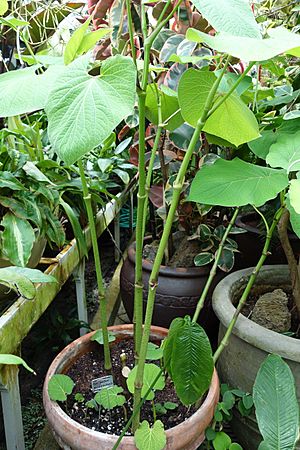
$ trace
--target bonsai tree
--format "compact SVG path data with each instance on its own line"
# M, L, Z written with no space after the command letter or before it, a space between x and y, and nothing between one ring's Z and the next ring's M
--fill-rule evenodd
M141 31L140 45L141 51L136 48L136 32L132 13L137 13L134 4L126 0L128 39L124 44L114 32L111 44L113 55L100 63L91 59L90 48L111 30L105 27L94 32L88 32L91 17L73 34L64 51L64 65L51 65L41 74L37 75L36 70L41 67L38 54L35 66L0 75L0 116L5 117L44 108L48 119L48 132L53 149L66 165L77 164L81 179L92 238L99 293L105 368L109 373L112 369L107 324L105 298L95 226L88 184L81 159L103 141L127 116L132 115L137 97L139 122L138 183L137 204L135 288L134 309L134 342L136 363L128 386L133 395L133 414L114 449L130 425L140 448L144 448L141 437L152 433L148 424L140 424L140 408L161 376L159 368L146 393L144 383L150 368L146 361L159 271L168 242L187 171L197 143L203 132L238 146L260 137L259 127L254 114L241 98L241 86L257 61L270 59L282 52L299 53L300 37L282 28L261 31L247 2L243 0L207 1L194 0L195 13L200 14L218 33L214 36L192 28L187 30L186 39L202 48L212 48L216 53L205 54L212 64L199 68L188 68L179 79L178 90L165 89L156 82L162 68L155 64L155 42L173 17L178 18L183 1L163 3L153 23L148 21L148 10L153 3L141 2L139 9L139 20ZM142 285L142 253L148 196L152 169L159 142L160 133L167 127L178 109L182 119L194 129L174 182L172 198L150 278L146 314L143 322ZM253 165L238 159L227 161L220 158L211 166L206 166L199 171L192 185L190 200L203 203L237 207L249 203L257 207L286 189L290 183L286 171ZM214 359L206 333L196 321L207 292L205 288L194 317L177 318L173 321L163 348L164 368L171 377L180 401L185 405L197 404L210 385L214 367L214 362L222 349L222 344ZM145 162L147 106L153 105L158 127L147 171ZM285 208L284 197L282 193L282 204L273 221L258 269L264 260L272 233ZM249 64L242 74L227 73L233 58L243 59ZM4 96L9 86L12 90L21 84L27 88L18 92L13 103ZM237 213L237 209L223 237L218 251L222 250ZM212 280L220 254L217 255L208 283ZM162 433L161 426L155 422L154 431ZM188 54L185 64L195 60ZM165 446L165 439L161 439L160 449ZM291 186L298 187L297 180L293 180ZM289 195L292 207L298 207Z

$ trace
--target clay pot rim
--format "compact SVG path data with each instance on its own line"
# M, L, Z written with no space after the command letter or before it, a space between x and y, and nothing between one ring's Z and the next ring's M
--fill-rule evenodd
M205 276L209 274L211 265L200 267L196 267L186 268L180 267L174 268L163 265L161 265L159 272L159 276L165 276L177 278L182 278L199 277L199 275ZM132 264L135 264L135 257L136 253L135 248L135 241L128 247L128 258ZM143 258L142 263L142 268L146 271L151 272L153 267L153 263L148 260ZM152 238L148 235L144 240L145 243L152 241Z
M243 229L247 231L255 234L259 236L263 235L262 234L258 227L253 226L247 224L247 218L251 216L255 216L259 217L257 213L255 211L251 211L249 212L245 212L238 215L235 222L236 226ZM290 241L291 240L298 240L299 238L297 237L295 233L291 232L288 233Z
M268 353L275 353L285 358L293 361L300 362L300 340L292 337L283 335L274 331L269 330L240 314L233 330L233 334L252 345ZM213 309L223 326L227 328L236 310L232 303L232 296L235 286L242 278L247 277L253 272L254 266L234 272L228 275L218 283L213 293L212 300ZM286 275L287 281L289 278L289 270L288 265L265 265L261 269L258 276L258 282L268 279L268 273L274 273L276 270L281 277Z
M50 400L47 387L50 377L56 373L57 367L65 353L68 353L69 350L80 342L90 342L90 337L96 332L93 331L77 339L63 349L56 357L51 364L47 372L43 388L43 395L44 407L47 402L51 404L57 415L58 420L69 424L70 427L77 428L80 432L84 432L86 436L97 436L101 439L109 439L113 440L118 438L118 435L108 434L93 430L80 424L68 416L60 407L57 402ZM182 422L176 426L166 430L167 439L175 429L184 432L185 430L185 425L189 422L197 422L197 419L206 415L212 402L214 402L214 398L219 395L219 381L216 369L214 371L210 387L205 399L198 410L190 417L186 421ZM132 331L134 325L130 324L107 327L111 331L120 332ZM151 326L151 332L154 334L166 336L169 330L156 326ZM124 436L122 441L125 445L131 443L135 437L129 436Z

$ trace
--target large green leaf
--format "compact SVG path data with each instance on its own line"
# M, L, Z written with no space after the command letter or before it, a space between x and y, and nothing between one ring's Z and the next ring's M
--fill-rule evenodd
M144 368L144 372L142 392L142 397L144 397L151 386L157 377L159 377L152 388L146 399L151 401L154 397L154 390L162 390L165 386L165 382L164 377L162 373L160 375L161 369L157 365L153 364L145 364ZM130 372L127 380L127 384L129 392L134 393L134 385L137 369L136 365Z
M15 355L9 354L0 354L0 364L11 365L21 365L30 372L34 374L35 374L34 370L30 368L24 360L20 357Z
M206 392L210 385L214 367L212 352L209 340L205 332L199 324L192 322L189 316L176 320L176 326L173 333L167 337L167 341L168 345L165 346L164 355L166 366L171 376L175 386L176 392L181 402L186 405L193 404Z
M4 229L2 233L2 252L9 260L13 264L24 267L28 262L35 239L35 234L33 229L28 221L20 218L9 212L3 217L1 224Z
M243 206L248 204L252 204L256 206L261 206L267 201L273 198L287 186L289 181L286 171L267 168L254 165L243 161L238 158L228 161L220 158L212 165L205 165L196 175L192 183L189 200L194 202L212 205L228 206Z
M258 124L252 111L245 105L237 94L233 93L230 97L226 99L216 111L209 117L204 126L203 130L210 134L220 137L237 146L250 141L259 137L260 134Z
M248 143L248 145L252 152L260 158L265 160L269 152L271 145L275 143L278 137L276 133L271 130L265 130L261 132L261 136L257 139L253 140L252 141Z
M201 117L209 93L216 79L215 73L190 68L181 76L178 88L178 98L182 116L183 116L184 120L194 127L197 125L197 120Z
M260 38L260 32L258 24L256 22L248 0L192 0L192 2L201 13L202 15L218 32L223 31L239 37L244 36L256 38Z
M270 150L267 156L266 160L268 164L272 167L278 167L286 169L287 172L296 171L300 170L300 130L296 134L288 134L286 133L279 136L274 144L271 145Z
M51 400L56 401L66 401L69 394L71 394L75 384L72 379L68 376L63 374L54 374L50 379L48 385L48 393Z
M88 72L88 60L86 56L79 58L69 65L58 81L47 104L46 109L49 121L49 135L51 143L61 159L68 164L72 164L85 154L103 141L121 121L133 112L135 97L135 88L136 72L134 64L130 58L118 55L105 60L102 65L100 76L91 76Z
M255 381L253 389L253 398L255 406L256 415L260 431L269 450L293 450L298 439L299 435L299 406L297 400L293 375L288 365L284 362L280 356L272 354L267 357L260 368Z
M291 180L290 185L289 192L289 196L290 204L295 211L295 213L299 214L300 216L300 179L298 178L296 179Z
M152 428L150 427L148 421L144 420L136 431L134 436L136 445L139 450L163 450L166 445L166 436L163 424L160 420L156 420Z
M289 31L282 27L272 29L268 29L269 37L270 38L262 39L247 37L240 37L238 38L232 34L222 32L214 36L209 35L195 29L188 29L186 38L194 42L202 42L207 44L212 48L220 52L228 53L229 54L245 61L264 61L272 58L280 54L288 51L296 47L300 46L300 36Z
M11 71L0 75L0 117L8 117L30 112L44 108L46 104L49 94L53 87L58 77L62 74L65 69L64 66L59 65L50 67L42 74L37 75L36 72L40 66L35 65L28 68Z
M159 89L153 84L147 85L146 104L146 116L153 124L158 125L157 95L156 89ZM161 100L161 104L162 120L164 122L173 114L179 109L177 95L167 95L167 93L160 91ZM178 113L173 116L166 127L166 129L172 131L177 128L183 123L183 119L179 110Z

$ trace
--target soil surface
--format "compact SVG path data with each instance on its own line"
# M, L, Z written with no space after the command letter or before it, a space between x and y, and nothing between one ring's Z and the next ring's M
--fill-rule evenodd
M261 285L253 288L243 309L242 314L251 320L252 313L255 306L259 298L263 295L270 292L274 291L274 285ZM290 286L281 286L282 289L286 294L288 298L288 308L291 314L291 327L287 332L283 333L295 338L300 339L300 325L296 309L294 303L292 294Z
M106 410L102 408L98 411L90 408L86 408L85 402L94 398L95 394L91 390L91 381L96 378L107 375L104 369L103 360L103 355L100 347L96 343L93 350L79 357L75 363L66 373L76 383L73 392L69 397L67 403L67 411L64 404L60 404L70 417L79 423L94 430L110 434L120 434L128 419L132 413L132 397L127 390L126 380L122 374L122 364L120 359L120 355L123 351L127 356L126 364L130 369L133 368L134 362L133 342L131 338L127 338L117 342L111 346L111 353L113 368L114 385L122 386L124 391L123 394L127 397L126 407L116 407L111 410ZM166 379L166 384L164 390L155 392L155 404L159 403L170 402L179 404L174 410L168 410L166 414L157 414L157 418L163 422L166 430L173 427L190 417L195 411L195 407L186 407L180 403L174 389L173 384L170 379ZM153 416L153 405L151 401L146 401L142 407L141 416L141 420L146 420L152 425L154 421ZM84 395L85 403L76 402L75 397L76 393ZM147 361L153 363L159 365L159 361ZM130 430L126 435L131 435Z
M195 267L194 260L195 256L200 252L199 244L199 240L188 240L189 236L184 232L176 232L173 236L174 253L170 260L167 264L168 267L174 267L172 268L182 267L186 268ZM159 242L158 240L144 246L143 254L143 258L148 260L153 264L158 248Z

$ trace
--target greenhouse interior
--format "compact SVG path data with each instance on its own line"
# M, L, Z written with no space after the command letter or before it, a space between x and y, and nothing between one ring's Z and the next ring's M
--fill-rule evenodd
M0 0L0 450L299 450L300 356L300 0Z

